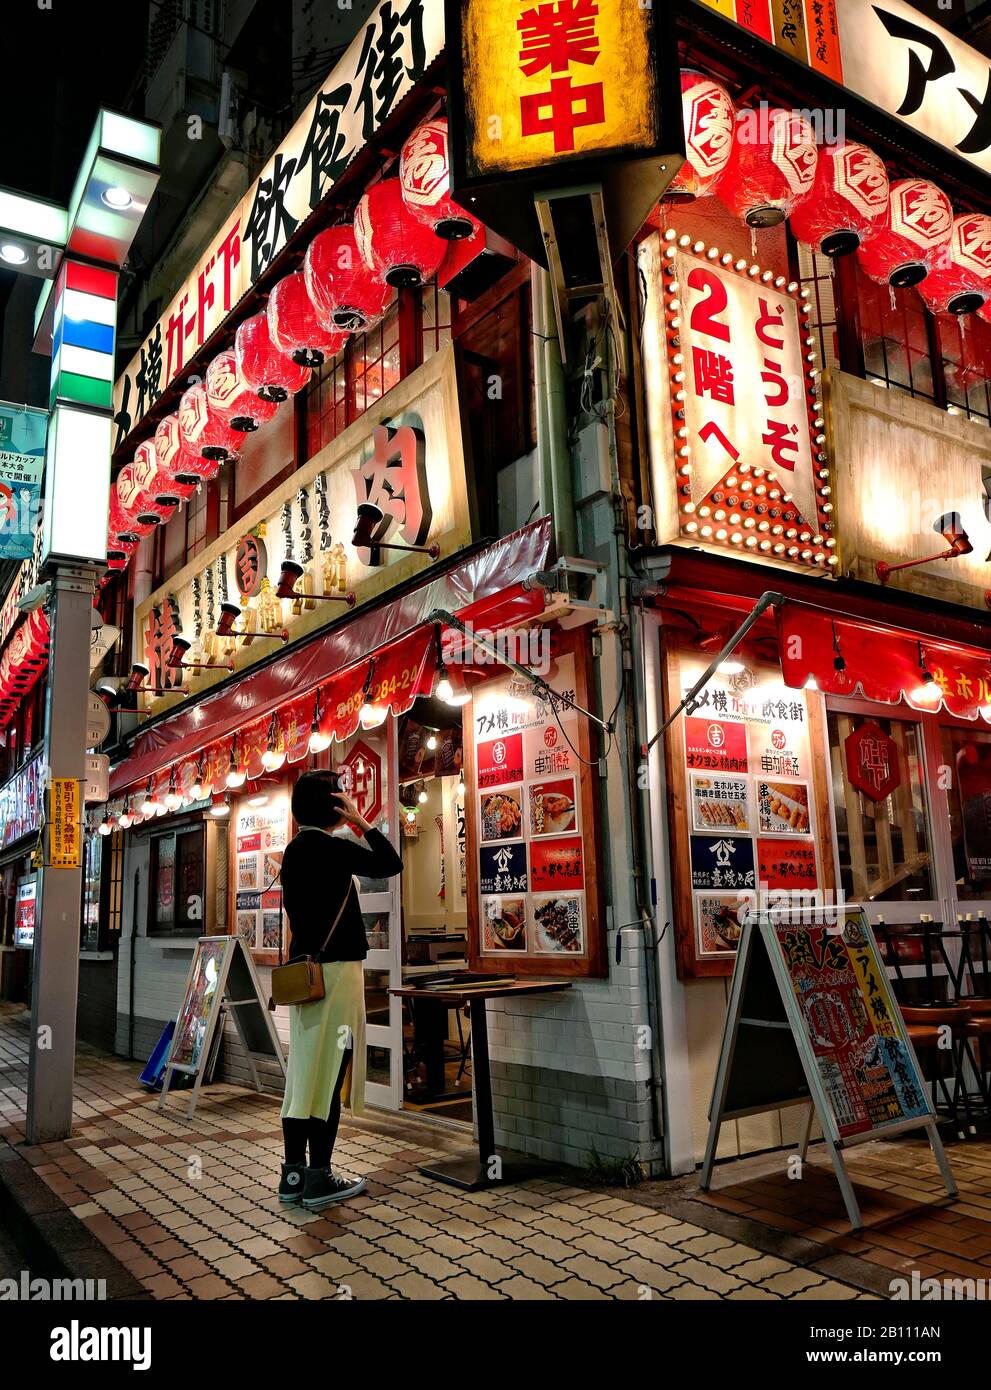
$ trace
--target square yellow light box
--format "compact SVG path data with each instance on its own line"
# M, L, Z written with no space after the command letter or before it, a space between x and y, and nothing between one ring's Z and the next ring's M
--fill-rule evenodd
M463 48L467 125L467 170L469 177L526 170L565 160L601 155L620 150L647 150L657 140L656 84L651 43L653 11L631 0L597 0L562 11L555 6L534 4L532 0L463 0Z

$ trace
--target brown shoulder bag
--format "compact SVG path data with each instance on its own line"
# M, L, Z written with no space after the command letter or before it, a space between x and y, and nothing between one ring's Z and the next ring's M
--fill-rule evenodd
M314 956L304 955L272 969L271 980L271 1001L273 1005L305 1004L322 1000L325 994L321 964ZM344 899L320 950L320 955L326 950L340 920L354 887L353 877Z

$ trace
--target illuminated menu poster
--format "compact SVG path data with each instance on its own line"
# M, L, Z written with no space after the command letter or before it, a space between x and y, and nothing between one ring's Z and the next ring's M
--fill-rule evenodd
M37 879L33 877L19 879L17 885L16 914L14 930L14 943L16 947L27 948L33 947L35 934L37 899Z
M282 893L279 875L289 832L289 796L287 791L281 790L262 807L251 807L246 800L241 802L237 813L235 851L235 887L236 899L235 930L248 949L279 950Z
M923 1082L912 1055L874 941L858 916L850 915L841 932L822 926L796 926L780 922L773 927L819 1074L841 1138L862 1134L930 1113Z
M740 914L750 907L761 888L780 896L791 889L809 894L820 886L811 793L811 760L807 706L804 693L784 686L778 670L750 662L736 675L717 674L701 692L694 712L684 718L690 879L696 956L713 959L735 953L740 935ZM681 662L682 693L690 689L709 663L705 656L683 656Z
M476 773L476 844L481 954L522 957L588 957L587 859L590 850L583 823L578 714L536 698L529 683L510 673L479 686L474 693L471 713ZM558 656L547 678L553 690L576 699L576 667L574 654Z

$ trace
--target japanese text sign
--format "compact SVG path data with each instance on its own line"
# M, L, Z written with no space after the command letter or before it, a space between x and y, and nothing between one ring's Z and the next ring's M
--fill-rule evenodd
M681 534L781 559L823 563L824 496L818 487L811 417L815 410L796 298L780 285L680 251L674 258L672 285L680 302L679 344L671 364L675 436L687 453L677 453Z
M461 0L462 44L466 107L466 167L469 177L527 170L559 160L625 150L646 152L658 139L653 51L653 8L624 0L567 0L563 3L539 3L535 0Z
M81 830L80 825L80 783L73 779L52 779L49 795L49 866L58 869L77 869L80 865Z
M904 0L770 0L728 0L704 0L709 5L788 54L851 90L882 110L901 119L920 134L985 171L991 170L991 61Z
M121 445L260 277L443 49L443 7L439 0L382 0L239 204L221 228L117 382L114 392L115 448Z

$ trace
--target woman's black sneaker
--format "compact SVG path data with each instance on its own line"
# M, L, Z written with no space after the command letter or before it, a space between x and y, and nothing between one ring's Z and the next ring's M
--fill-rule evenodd
M337 1175L329 1168L318 1168L306 1167L302 1204L308 1210L315 1211L358 1194L365 1189L365 1179L360 1177L352 1179Z
M282 1163L282 1174L278 1190L279 1199L281 1204L292 1205L299 1204L302 1198L304 1186L305 1163Z

